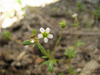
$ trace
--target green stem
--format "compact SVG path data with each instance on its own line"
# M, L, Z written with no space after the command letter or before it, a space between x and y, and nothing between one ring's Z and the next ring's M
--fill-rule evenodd
M74 49L72 53L73 53L75 49L77 46L78 34L78 25L77 28L75 40Z
M70 69L70 65L71 59L68 59L68 64ZM70 70L68 74L69 75L70 75Z
M75 18L76 26L77 30L76 31L75 44L74 45L73 52L72 51L71 56L72 54L77 46L78 34L78 26L79 24L77 18ZM70 67L71 57L70 59L69 57L68 62L69 67ZM72 75L70 73L67 75Z
M78 34L78 27L79 25L77 17L75 18L76 26L76 33L75 42L74 46L73 51L71 54L73 53L75 49L77 46Z
M57 41L54 48L53 52L52 59L54 58L55 50L62 36L63 32L63 27L60 35L60 36Z

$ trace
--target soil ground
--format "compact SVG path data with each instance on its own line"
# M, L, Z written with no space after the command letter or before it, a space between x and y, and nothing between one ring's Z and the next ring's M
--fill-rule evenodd
M68 49L74 45L75 38L76 32L75 34L76 28L76 27L71 25L71 23L74 23L74 18L72 18L72 14L74 14L74 12L78 13L78 19L80 23L79 29L79 33L78 40L80 40L85 43L84 44L84 45L77 47L76 49L78 52L74 58L71 61L72 68L78 73L74 75L100 75L100 33L100 20L98 20L98 23L97 23L92 26L88 28L85 27L87 26L83 23L81 23L82 21L83 20L79 18L84 15L81 15L81 13L85 11L83 10L80 14L75 7L77 7L77 6L73 0L65 1L67 0L61 0L61 1L48 5L44 7L27 7L27 10L24 19L16 23L14 23L12 27L6 29L6 30L10 31L13 38L19 40L20 42L2 38L3 35L0 32L0 75L58 75L58 73L65 73L65 75L68 75L68 64L65 62L61 62L61 61L56 65L54 65L54 71L52 74L48 72L48 65L44 66L41 63L45 60L41 58L43 55L36 45L33 49L31 44L28 48L28 49L22 45L21 46L21 42L25 41L26 40L30 40L29 35L32 34L32 30L35 28L38 34L39 32L40 34L39 29L40 27L44 27L45 28L49 27L51 28L51 32L54 36L54 38L53 39L49 39L49 41L46 45L43 40L42 38L40 42L44 47L46 49L50 49L52 55L52 50L54 47L55 43L57 40L61 31L61 29L59 23L62 20L66 21L66 27L65 27L63 36L60 41L57 48L56 47L55 58L57 59L66 60L69 58L63 54L66 48ZM25 50L26 52L26 54L19 60L17 60L18 55ZM68 10L72 10L72 12L67 13ZM2 33L3 32L5 29L2 29Z

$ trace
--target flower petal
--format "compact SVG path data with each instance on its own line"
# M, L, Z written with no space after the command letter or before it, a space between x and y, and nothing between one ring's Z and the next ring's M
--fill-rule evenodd
M38 38L43 38L43 35L42 34L38 34Z
M52 36L54 35L50 34L49 33L48 38L52 38L51 39L54 37Z
M46 29L47 34L48 33L50 32L50 28L48 26Z
M44 38L44 42L47 43L48 41L48 39L46 38Z
M40 30L41 34L42 33L46 30L45 29L41 27Z
M31 40L31 43L34 43L34 40Z

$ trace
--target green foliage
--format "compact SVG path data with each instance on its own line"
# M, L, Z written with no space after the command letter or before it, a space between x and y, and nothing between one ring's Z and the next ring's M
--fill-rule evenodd
M95 17L93 18L96 20L98 20L100 17L100 7L98 7L94 13L93 13Z
M50 50L48 48L47 53L50 54Z
M34 38L35 40L39 40L39 38Z
M33 49L35 46L35 44L33 44Z
M53 60L49 60L49 64L48 71L51 73L53 73L53 64L57 64L56 60L54 58Z
M65 53L64 54L68 56L69 59L75 57L75 55L77 52L78 51L74 51L74 47L72 47L68 50L69 49L65 49Z
M75 74L78 73L74 71L71 67L70 65L69 67L69 73L71 74Z
M17 0L17 1L21 6L22 2L21 0Z
M50 59L49 64L48 71L51 73L53 73L53 61L51 60Z
M47 61L45 61L41 64L44 65L45 65L49 63L48 59Z
M83 5L78 2L77 5L78 10L80 13L83 9Z
M31 35L28 36L31 38Z
M78 24L72 23L70 23L70 25L75 26L79 25L81 23L79 22Z
M71 23L72 27L73 26L77 25L75 23Z
M57 63L56 59L51 59L53 60L48 60L43 62L42 65L44 65L49 64L48 69L49 72L52 73L53 73L53 64L57 64Z
M59 23L61 27L61 28L65 28L66 22L64 22L63 20Z
M80 39L77 43L77 46L84 45L84 41L83 43Z
M58 73L58 75L66 75L63 73Z
M32 42L36 41L35 42L33 45L34 48L35 44L39 45L38 46L38 47L44 55L43 57L42 55L42 58L46 58L50 59L45 61L41 64L44 65L48 64L48 71L51 73L53 73L53 67L55 63L56 65L58 60L59 62L59 59L56 59L54 58L55 50L62 36L63 32L63 28L65 28L66 22L64 22L63 20L59 23L62 29L62 31L59 38L58 39L56 43L54 49L53 54L54 55L50 56L50 51L51 50L47 49L47 52L44 48L39 42L40 39L39 38L35 38L36 34L36 30L34 29L32 33L33 34L28 36L32 38L30 39L34 41L29 41L30 40L26 41L25 41L21 44L24 45L31 45L31 42ZM75 47L78 46L85 44L84 43L80 41L77 42L78 33L77 35L76 33L76 38L74 47L72 47L69 49L65 49L65 51L64 55L67 55L68 57L68 61L64 61L67 62L68 62L69 68L69 74L73 74L77 72L74 72L70 65L71 60L70 62L71 58L75 57L75 53L76 55L77 51L74 51ZM47 37L49 33L44 32L43 34L42 32L43 37ZM78 21L76 16L75 20L75 24L76 22L75 26L78 27ZM66 75L63 73L58 73L58 75ZM75 15L77 15L76 13Z
M9 31L5 30L3 33L3 39L9 38L10 39L11 39L11 35Z
M46 56L42 56L42 58L49 58L50 56L50 50L48 48L47 53L47 55Z
M31 45L31 41L29 40L22 42L22 45Z
M36 34L36 30L34 29L32 33L32 34Z
M47 56L47 54L45 50L41 44L39 43L37 43L38 47L41 51L43 54Z
M42 58L50 58L47 56L42 56Z

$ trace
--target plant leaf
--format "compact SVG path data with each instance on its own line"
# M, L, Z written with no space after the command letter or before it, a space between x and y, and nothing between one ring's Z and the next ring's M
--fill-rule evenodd
M51 60L50 59L49 64L48 71L51 73L53 73L53 61Z
M34 29L32 33L32 34L36 34L36 30Z
M69 73L71 74L75 74L78 73L74 71L71 67L70 65L69 67Z
M57 64L57 62L55 58L54 60L52 60L54 64Z
M47 50L48 54L50 54L50 50L49 49Z
M31 35L28 36L31 38Z
M49 61L45 61L41 64L44 65L45 65L49 63Z
M67 55L69 59L75 57L75 55L77 52L78 51L73 51L74 49L74 47L69 48L71 49L65 49L64 55Z
M29 40L22 42L22 45L31 45L31 44L30 40Z
M45 50L41 44L39 43L37 43L38 46L42 53L47 56L47 54Z
M77 46L84 45L84 41L83 43L80 39L77 43Z
M33 49L35 46L35 44L33 44Z
M47 56L42 56L42 58L50 58Z

